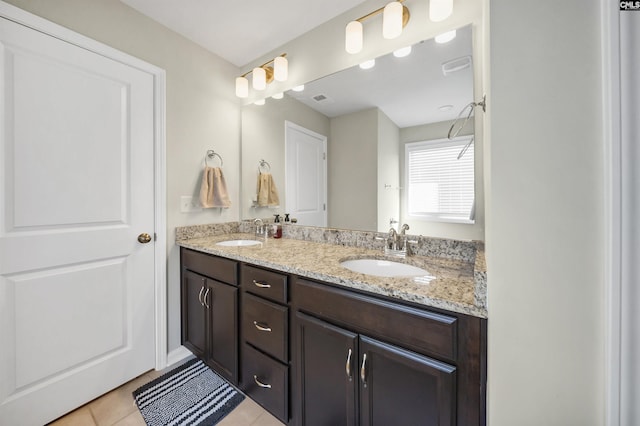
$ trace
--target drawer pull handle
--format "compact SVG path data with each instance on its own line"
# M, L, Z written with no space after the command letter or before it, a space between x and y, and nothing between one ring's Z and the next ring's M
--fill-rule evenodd
M207 288L203 298L204 300L204 307L205 305L208 310L210 307L207 301L208 299L208 295L210 291L210 288Z
M346 362L346 374L350 382L351 381L352 381L351 367L352 349L349 349L348 352L348 356Z
M361 380L365 388L367 386L366 379L366 361L367 357L366 352L363 356L363 359L360 371L360 374Z
M253 321L254 325L258 330L267 332L271 332L272 330L270 327L261 325L257 321Z
M271 285L266 283L262 281L259 281L253 280L253 282L257 287L262 288L271 288Z
M203 307L204 305L204 303L202 298L202 294L204 290L204 285L203 285L200 290L198 298L199 298L199 302L200 302Z
M262 383L262 382L258 380L257 375L254 375L253 377L255 382L259 387L264 388L271 389L272 386L269 384Z

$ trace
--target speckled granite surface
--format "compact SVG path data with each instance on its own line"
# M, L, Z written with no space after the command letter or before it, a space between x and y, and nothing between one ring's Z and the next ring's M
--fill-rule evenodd
M337 243L318 242L292 238L261 239L261 245L244 247L228 247L216 245L220 241L238 239L255 239L252 233L222 232L233 228L232 224L222 226L206 225L210 228L177 229L176 242L180 246L305 277L386 296L483 318L487 318L486 295L486 270L483 244L459 242L463 244L471 244L474 249L472 259L462 260L420 255L410 256L403 260L385 257L382 250ZM353 272L339 265L344 259L373 258L405 262L426 269L430 274L422 277L401 277L385 278ZM340 241L354 238L353 234L344 236L338 233L335 237ZM337 230L328 230L330 236ZM369 242L375 233L369 233Z

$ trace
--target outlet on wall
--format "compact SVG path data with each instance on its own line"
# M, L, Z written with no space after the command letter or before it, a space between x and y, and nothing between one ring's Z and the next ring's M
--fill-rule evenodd
M203 210L199 203L199 200L194 198L193 196L180 196L180 212L185 213L197 212Z

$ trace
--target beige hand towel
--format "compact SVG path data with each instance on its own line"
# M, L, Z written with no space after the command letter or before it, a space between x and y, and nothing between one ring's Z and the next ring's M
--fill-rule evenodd
M203 208L229 208L231 204L227 190L226 183L221 168L217 167L205 167L202 180L200 192L200 203Z
M277 189L271 173L261 173L258 175L257 190L257 200L258 206L275 206L279 205L279 198Z

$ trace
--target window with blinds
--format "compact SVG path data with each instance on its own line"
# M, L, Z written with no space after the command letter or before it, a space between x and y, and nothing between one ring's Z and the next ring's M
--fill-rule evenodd
M419 142L406 144L405 149L405 160L407 196L407 212L410 217L441 221L473 223L474 195L474 145L472 141L473 136L457 137L452 140L440 140Z

